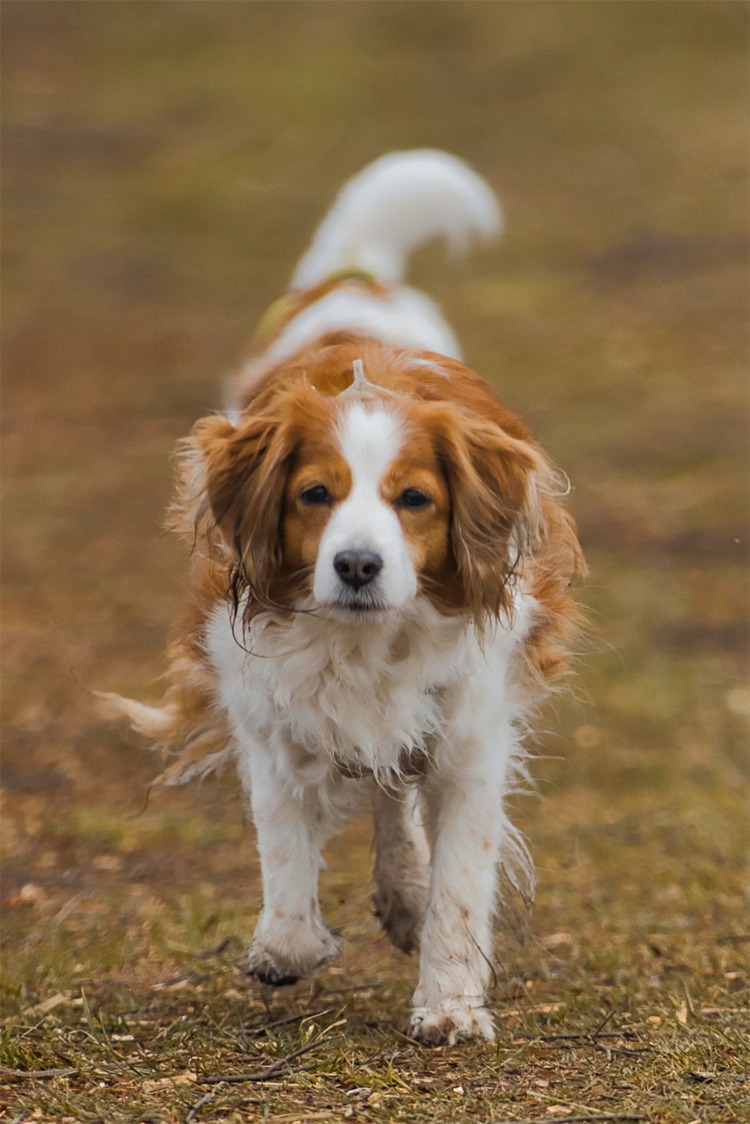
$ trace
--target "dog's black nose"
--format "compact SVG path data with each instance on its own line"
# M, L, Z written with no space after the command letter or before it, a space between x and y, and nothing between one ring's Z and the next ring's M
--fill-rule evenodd
M363 550L349 550L338 552L335 556L333 562L334 569L344 583L356 590L369 583L376 577L383 567L383 562L381 556L374 552Z

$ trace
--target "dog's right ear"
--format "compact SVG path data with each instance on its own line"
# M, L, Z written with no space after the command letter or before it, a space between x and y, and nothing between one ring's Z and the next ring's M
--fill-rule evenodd
M174 529L197 540L208 540L208 545L219 545L227 555L233 569L259 600L267 599L274 572L281 562L282 544L280 530L287 463L292 449L290 428L282 423L276 411L270 410L242 417L236 428L223 416L213 416L200 420L181 448L179 496L171 523Z

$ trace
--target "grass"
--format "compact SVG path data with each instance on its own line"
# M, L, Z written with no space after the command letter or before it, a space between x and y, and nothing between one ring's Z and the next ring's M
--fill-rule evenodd
M675 1121L739 1119L740 1104L746 1100L747 1020L737 1019L741 1000L733 989L740 943L708 928L687 936L684 932L651 934L634 950L620 933L610 935L611 949L603 953L596 934L551 934L553 949L536 948L506 960L492 1001L501 1029L497 1044L428 1051L405 1039L394 1022L394 1011L405 1017L407 988L380 975L378 957L368 958L369 980L355 962L283 997L248 987L237 961L235 943L228 937L202 952L168 950L149 933L146 962L136 974L120 966L107 972L45 979L47 987L67 987L50 998L50 1012L32 1004L12 1025L3 1042L3 1081L10 1086L10 1120L36 1113L36 1119L160 1120L273 1118L278 1119L452 1120L457 1119L534 1120L579 1116ZM43 1071L37 1080L20 1071Z
M715 837L715 801L692 799L690 823L679 812L686 798L671 784L660 805L627 813L628 801L568 790L527 811L525 826L534 841L541 883L534 914L509 901L499 934L491 1003L498 1025L497 1043L429 1050L403 1036L416 964L392 950L379 933L368 904L368 828L358 821L333 846L322 890L328 918L344 932L342 960L317 978L277 992L246 979L243 954L258 905L257 870L252 862L237 875L236 832L230 824L223 839L190 797L173 798L171 809L144 812L136 836L106 833L106 813L77 821L89 846L69 890L46 868L21 890L6 918L5 1009L0 1078L8 1102L4 1119L140 1121L227 1120L545 1120L582 1117L678 1122L738 1120L750 1093L747 1078L749 1016L744 988L747 942L740 862L731 862L732 809L726 807L725 838ZM64 823L39 838L43 868L71 827ZM157 850L163 871L143 869Z
M4 383L2 1036L0 1118L9 1124L286 1120L476 1122L630 1119L660 1124L728 1124L748 1117L747 864L747 6L728 0L416 2L101 3L6 0L2 6ZM500 913L491 1004L498 1026L496 1043L429 1050L403 1038L417 967L386 944L370 911L370 825L358 819L329 847L321 890L327 920L342 931L342 959L315 979L276 993L248 980L241 969L259 907L258 863L231 776L187 791L145 796L157 762L94 711L90 690L113 690L156 701L168 629L180 610L185 557L160 529L171 486L170 448L218 400L220 376L237 359L343 179L386 150L431 145L461 153L499 189L508 225L501 243L450 269L432 247L414 260L412 279L443 303L472 363L526 419L574 483L570 500L593 573L584 592L592 632L572 693L541 718L534 771L542 798L517 798L513 815L533 849L539 882L532 912L510 895Z

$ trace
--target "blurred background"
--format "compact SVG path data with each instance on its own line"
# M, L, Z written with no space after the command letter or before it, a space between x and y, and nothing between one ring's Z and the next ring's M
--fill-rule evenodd
M165 642L182 604L186 551L160 529L172 481L171 449L198 417L219 406L221 378L246 348L260 314L284 289L298 257L343 181L386 150L431 146L457 153L490 181L503 204L507 230L499 242L456 264L430 246L414 260L411 281L442 303L471 364L530 425L574 485L570 500L593 574L583 590L592 630L573 689L543 716L535 770L544 800L518 799L515 815L531 842L541 879L533 929L598 949L617 931L626 942L653 931L741 936L747 928L740 890L745 848L747 676L747 5L729 0L349 2L3 2L2 13L3 154L4 816L8 997L22 1006L67 957L106 969L141 954L127 926L144 917L176 932L198 916L209 935L230 924L247 941L258 906L256 859L233 786L228 780L144 799L160 764L126 732L102 723L89 691L112 690L152 702L160 698ZM362 823L332 846L324 892L331 917L374 944L379 938L368 907L369 825ZM28 934L53 920L47 960Z

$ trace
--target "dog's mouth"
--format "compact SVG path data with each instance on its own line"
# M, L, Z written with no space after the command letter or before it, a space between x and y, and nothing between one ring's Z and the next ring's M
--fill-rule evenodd
M349 620L354 621L358 618L375 619L379 616L393 611L397 608L373 589L365 587L357 591L342 588L335 596L319 600L315 598L312 590L296 602L295 607L298 611L326 615L330 613L340 620Z
M360 596L348 597L340 598L333 602L331 606L341 609L351 614L368 614L376 612L384 612L392 607L381 599L371 595L367 598Z
M348 616L367 615L384 612L389 610L393 607L372 589L365 587L357 591L343 590L338 596L327 603L328 607L341 610Z

